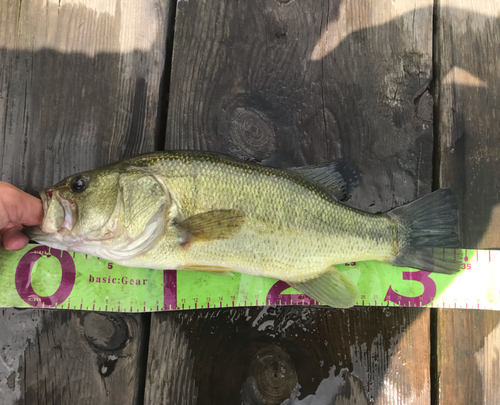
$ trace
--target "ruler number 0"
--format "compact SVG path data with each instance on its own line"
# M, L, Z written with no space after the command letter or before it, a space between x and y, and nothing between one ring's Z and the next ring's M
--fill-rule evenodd
M62 273L61 282L55 293L50 296L40 296L34 290L31 283L31 271L36 262L43 256L49 255L49 248L46 246L36 246L28 251L20 260L16 269L15 278L16 289L20 297L31 306L36 307L51 306L63 303L69 296L75 284L76 274L75 266L72 256L67 252L54 249L50 252L60 262Z

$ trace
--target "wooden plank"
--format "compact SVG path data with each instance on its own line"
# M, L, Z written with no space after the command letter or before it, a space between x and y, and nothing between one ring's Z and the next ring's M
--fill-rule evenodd
M289 398L293 399L290 405L296 403L296 398L324 394L324 398L336 403L377 404L405 404L400 398L411 399L415 404L428 403L430 384L428 367L422 368L422 360L430 359L429 346L420 342L429 340L429 311L420 309L376 308L369 311L361 307L347 311L328 309L289 307L260 307L245 309L225 309L153 314L145 404L200 404L207 403L280 404Z
M8 405L20 403L41 404L93 403L100 401L111 404L134 403L142 396L140 373L145 342L141 315L103 314L78 311L54 311L3 309L0 318L1 329L0 333L3 349L2 357L4 361L0 367L2 395L6 395L1 403Z
M500 248L500 186L496 178L500 168L498 126L498 111L500 107L500 85L499 78L500 5L494 1L478 2L470 0L441 0L438 8L436 33L438 66L437 83L439 105L440 169L440 186L452 188L458 196L461 212L461 234L465 248ZM499 340L500 313L487 311L443 311L438 313L438 403L443 404L500 404L498 384L500 377Z
M197 2L180 2L176 21L170 103L168 114L166 149L204 149L220 151L272 165L297 166L342 158L353 164L362 179L362 189L352 197L354 205L376 212L410 201L430 191L432 164L432 98L427 90L431 79L432 51L432 3L404 15L392 1L358 1L349 3L334 1L279 2L254 2L247 4L223 1L216 4ZM388 16L394 17L389 24L378 26ZM330 42L336 43L339 37L343 39L332 51ZM342 33L359 29L344 39ZM316 50L324 48L323 55Z
M228 153L241 158L278 166L295 166L318 163L343 158L352 164L361 176L361 184L349 203L355 207L376 212L410 201L431 191L432 165L432 98L427 89L431 78L432 2L418 1L404 8L391 1L266 1L244 2L226 0L217 2L178 1L166 143L166 149L203 149ZM381 309L358 309L343 311L295 309L250 309L153 315L145 403L277 403L289 397L294 380L300 384L301 397L313 394L335 365L334 379L345 366L353 395L361 402L430 404L429 372L429 311L423 309L418 320L415 311L399 309L386 318ZM262 310L269 325L279 325L287 319L305 326L285 328L282 335L273 328L268 330L257 321ZM275 388L259 401L249 390L257 380ZM394 349L387 342L401 342L402 363L393 369L389 364ZM362 366L358 356L378 359L376 364ZM256 363L269 357L274 360L259 372ZM347 403L347 388L339 395L339 403ZM283 366L283 373L271 373L276 365ZM386 343L379 347L376 338Z
M33 193L72 173L93 168L125 156L153 150L163 138L159 131L160 88L166 52L165 45L172 7L167 0L157 0L145 2L104 2L97 0L39 0L27 1L8 0L0 2L0 178ZM149 328L147 320L140 316L86 314L74 311L17 311L5 310L0 319L8 333L3 335L2 347L15 349L2 351L3 364L8 364L2 391L9 403L54 404L73 403L81 398L87 403L132 404L142 397L145 344L142 336ZM119 343L112 345L115 334L122 336ZM25 318L39 321L24 323Z
M159 90L165 56L165 41L169 8L167 0L157 0L149 2L104 2L96 0L37 0L26 2L7 0L0 5L0 124L0 155L1 179L30 191L47 186L76 171L87 170L121 157L154 150L159 107Z

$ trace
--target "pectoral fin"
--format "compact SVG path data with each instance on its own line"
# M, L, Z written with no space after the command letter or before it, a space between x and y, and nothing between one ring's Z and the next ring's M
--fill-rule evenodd
M228 239L236 235L236 234L245 222L245 215L242 211L236 210L215 210L191 216L177 225L181 232L183 243Z
M292 283L287 281L291 286L299 291L304 293L323 304L338 308L348 308L356 305L359 294L358 288L344 275L332 266L328 272L317 278L301 283Z

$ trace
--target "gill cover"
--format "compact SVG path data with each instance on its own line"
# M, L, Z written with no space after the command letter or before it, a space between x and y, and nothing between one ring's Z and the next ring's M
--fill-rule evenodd
M153 248L158 242L169 219L174 207L168 191L164 184L153 174L140 171L123 173L119 178L119 190L118 203L121 207L118 221L118 225L123 233L123 243L107 249L106 255L112 260L120 261L130 259L146 252Z

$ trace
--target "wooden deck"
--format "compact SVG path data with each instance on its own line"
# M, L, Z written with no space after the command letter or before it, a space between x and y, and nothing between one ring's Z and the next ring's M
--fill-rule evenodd
M356 168L362 180L349 205L373 212L388 210L442 187L451 187L457 194L461 210L461 233L465 247L500 248L500 136L500 3L495 0L300 0L242 1L160 0L107 2L98 0L1 0L0 9L0 178L33 193L72 173L145 151L168 149L197 149L223 152L271 165L296 166L343 158ZM5 404L282 404L300 384L298 398L303 399L330 383L330 401L314 404L500 404L500 313L488 311L405 308L355 308L350 310L263 307L257 308L155 313L151 315L106 314L78 311L2 310L0 318L0 403Z

